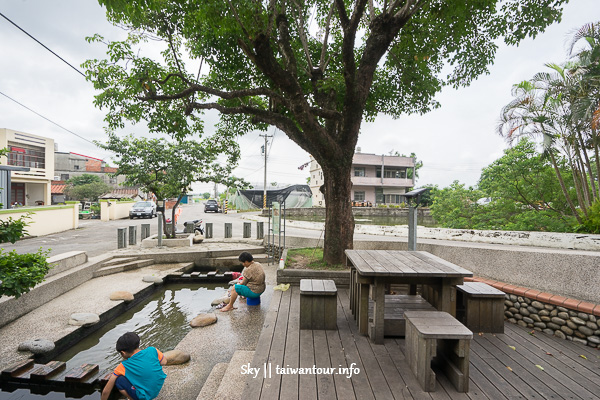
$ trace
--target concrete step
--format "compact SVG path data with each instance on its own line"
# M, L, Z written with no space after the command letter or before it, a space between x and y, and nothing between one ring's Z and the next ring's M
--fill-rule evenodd
M107 275L145 267L154 264L154 260L136 260L134 261L127 262L120 264L112 265L100 268L94 274L94 278Z
M224 375L228 367L229 363L219 363L214 366L209 375L203 386L201 391L198 396L196 400L216 400L215 396L218 389L222 381Z
M198 265L216 268L228 268L237 267L242 268L241 264L239 261L239 251L236 255L232 255L216 257L212 258L204 258L198 259ZM258 254L253 254L254 260L262 264L266 264L268 260L268 255L263 253Z
M106 267L124 263L132 261L134 261L137 259L134 257L116 257L102 263L102 267Z
M242 395L242 389L247 378L247 375L242 374L242 366L252 362L254 351L247 351L238 350L234 354L224 374L218 389L215 394L214 399L231 400L240 400Z

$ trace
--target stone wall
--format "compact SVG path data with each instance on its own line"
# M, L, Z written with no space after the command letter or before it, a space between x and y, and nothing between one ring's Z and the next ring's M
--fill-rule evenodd
M560 306L545 303L525 297L512 294L506 294L505 303L505 317L508 321L533 330L552 335L596 348L600 345L600 330L598 317L592 314L576 311Z

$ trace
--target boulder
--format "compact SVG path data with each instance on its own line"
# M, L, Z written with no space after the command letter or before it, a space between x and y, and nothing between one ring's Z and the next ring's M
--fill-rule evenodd
M204 313L197 316L190 322L190 326L193 328L200 327L204 327L213 324L217 322L217 318L216 314L212 313Z
M177 365L187 363L190 359L190 354L183 352L179 350L172 350L163 353L167 360L167 364L165 365Z
M70 315L69 325L80 326L90 326L95 324L100 321L98 314L92 313L74 313Z
M196 244L200 243L204 240L204 236L200 234L198 233L200 232L196 232L196 234L193 238L193 243Z
M225 297L218 298L214 300L211 302L211 306L215 306L220 304L223 303L228 304L230 300L231 299L227 296L223 296Z
M132 293L127 291L115 291L110 294L110 300L117 301L118 301L122 300L126 302L133 301L134 297Z
M160 284L163 283L163 278L162 278L158 276L151 275L149 276L145 276L142 278L143 282Z
M44 354L50 352L54 350L55 346L54 342L46 339L34 339L36 340L31 340L23 342L18 346L18 351L28 351L34 354Z

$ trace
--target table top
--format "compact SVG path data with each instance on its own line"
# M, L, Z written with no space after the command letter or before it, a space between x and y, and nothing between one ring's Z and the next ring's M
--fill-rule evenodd
M345 253L348 259L357 270L360 275L373 276L414 277L469 277L474 276L472 272L424 251L375 250L346 250Z

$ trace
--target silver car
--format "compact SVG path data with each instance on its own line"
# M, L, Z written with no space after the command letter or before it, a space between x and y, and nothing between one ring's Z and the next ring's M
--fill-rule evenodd
M153 218L156 214L156 204L151 201L139 201L134 204L129 213L129 218L132 219L135 217L146 218Z

